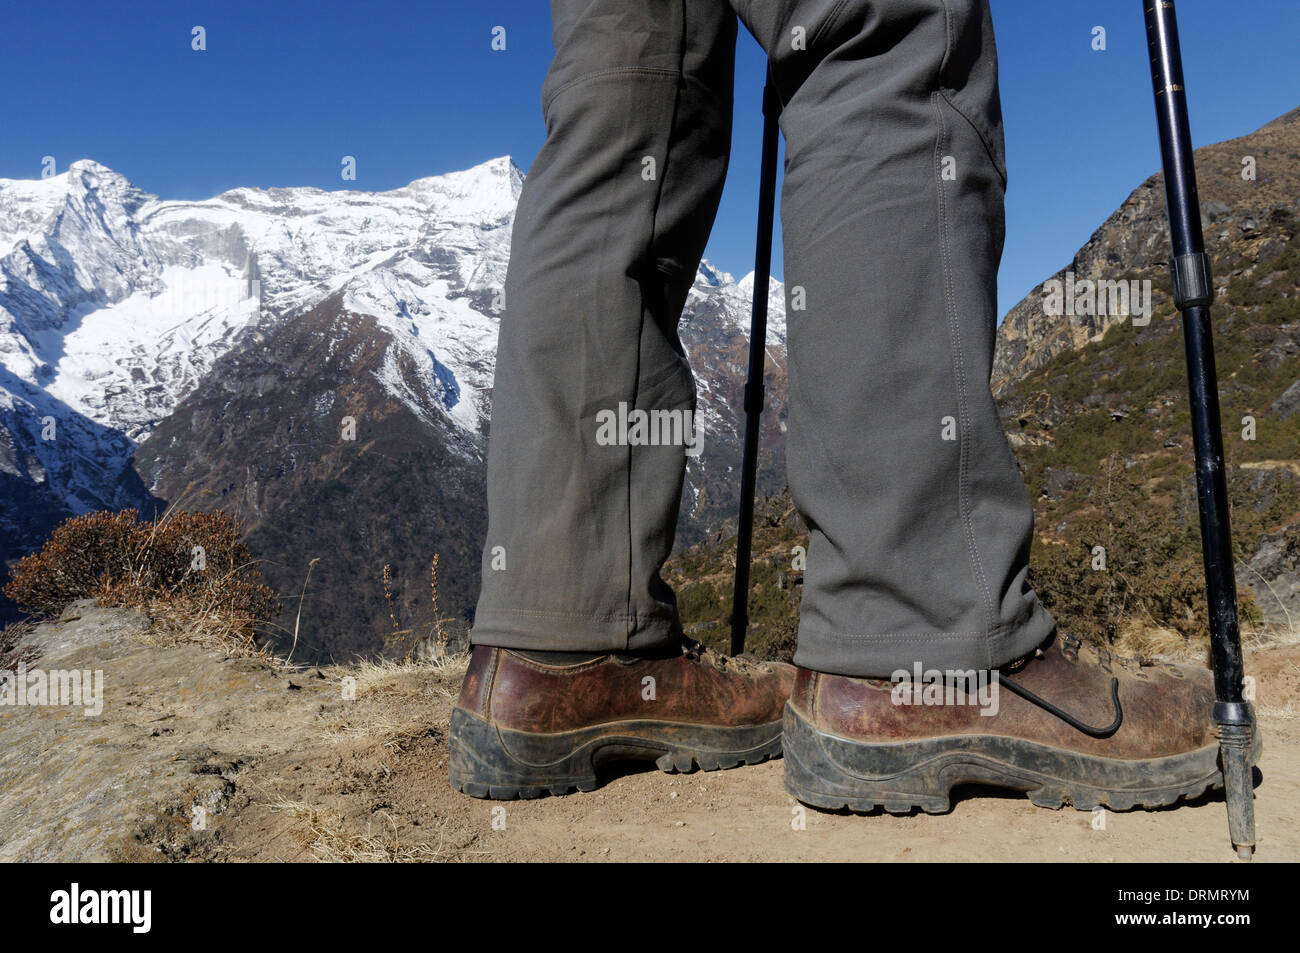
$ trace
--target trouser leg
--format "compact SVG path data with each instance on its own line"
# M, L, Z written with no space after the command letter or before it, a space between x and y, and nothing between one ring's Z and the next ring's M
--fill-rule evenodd
M736 9L774 61L787 148L782 207L787 295L789 392L788 475L794 498L811 530L796 663L821 671L877 678L919 662L928 668L990 668L1025 653L1049 635L1054 623L1026 582L1032 519L1030 501L998 419L989 384L996 318L995 281L1003 240L1004 159L994 40L986 0L733 0Z
M482 587L471 638L475 644L554 650L643 649L680 635L674 596L658 572L671 548L684 476L685 446L608 443L610 413L695 410L695 385L675 329L715 214L728 162L736 17L724 0L552 0L556 55L542 90L547 139L529 171L517 209L497 357L487 468L489 523L482 563Z

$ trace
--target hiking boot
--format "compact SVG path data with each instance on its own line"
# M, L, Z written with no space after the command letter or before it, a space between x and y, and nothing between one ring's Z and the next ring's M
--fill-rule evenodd
M782 712L794 681L794 666L721 656L689 640L678 651L659 659L614 653L567 665L548 664L513 650L476 646L450 724L450 781L454 788L472 796L497 799L530 798L596 788L598 766L613 760L653 760L663 771L713 770L761 762L781 754Z
M1067 803L1082 811L1104 806L1117 810L1167 805L1223 784L1212 712L1215 697L1209 670L1142 659L1123 659L1064 634L997 673L977 673L986 683L966 684L965 689L925 686L932 676L917 672L898 682L831 675L800 668L785 715L784 748L786 789L803 803L830 809L947 812L953 787L973 782L1023 792L1035 805L1057 809ZM1262 747L1257 729L1249 761L1253 765Z

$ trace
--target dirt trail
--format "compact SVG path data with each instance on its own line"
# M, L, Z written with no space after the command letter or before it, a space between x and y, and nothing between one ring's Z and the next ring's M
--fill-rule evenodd
M275 860L619 861L858 860L909 861L1231 861L1222 800L1217 793L1177 809L1106 814L1101 830L1090 813L1036 809L1024 797L970 791L944 816L859 816L799 808L783 790L781 762L722 772L668 776L652 770L615 775L593 793L527 802L487 802L453 793L446 782L446 728L464 664L291 670L189 644L174 645L140 614L78 604L60 622L38 627L23 643L43 653L34 668L103 670L105 705L98 717L59 707L0 708L0 860L270 861ZM1250 651L1247 670L1255 676L1265 748L1256 805L1259 834L1257 861L1300 861L1300 645ZM355 678L356 698L347 698L348 678Z

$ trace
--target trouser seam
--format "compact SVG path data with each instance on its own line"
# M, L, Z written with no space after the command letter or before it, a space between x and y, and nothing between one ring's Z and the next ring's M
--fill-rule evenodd
M941 94L937 91L931 94L931 103L935 113L937 128L933 173L936 184L938 225L945 306L958 406L958 504L959 516L966 539L971 572L982 602L986 623L986 654L991 655L987 640L996 628L991 596L981 561L970 508L969 465L971 419L967 397L967 384L962 352L960 331L955 300L948 214L943 177L939 174L947 138L947 129L940 104Z
M809 44L809 49L816 51L823 36L828 35L842 14L847 4L847 0L839 0L835 7L831 10L814 35Z
M628 623L662 619L662 617L639 615L632 613L618 613L594 614L561 611L496 608L479 613L479 616L505 615L571 621L587 621L601 623L615 622Z
M942 90L944 73L947 67L953 47L952 10L948 0L941 0L944 11L945 41L945 50L938 71L938 87Z
M972 128L979 137L1005 188L1007 184L1007 174L1004 162L999 163L992 144L986 134L972 118L956 102L947 92L947 88L944 83L944 74L948 64L953 46L953 37L952 10L949 0L942 0L944 11L946 42L945 53L939 69L938 80L939 93L943 98Z
M818 638L829 641L844 642L874 641L885 642L909 642L939 640L958 641L972 641L986 638L990 636L997 637L1020 629L1030 624L1036 615L1036 609L1032 607L1021 612L1016 618L996 625L990 630L953 631L949 632L921 632L841 633L831 632L819 633Z
M1003 166L999 161L995 151L988 137L971 118L945 90L940 90L939 94L942 98L971 128L979 138L1005 190L1007 183L1007 174Z
M688 0L679 2L680 29L678 39L679 46L674 97L651 211L649 232L646 243L646 260L652 262L655 248L658 214L662 201L664 184L667 180L674 136L681 100L687 46L688 16ZM626 619L627 623L626 637L630 640L635 630L633 607L633 547L635 539L633 529L633 447L627 446L626 451L627 464L625 473L627 549ZM644 293L641 297L636 342L636 365L630 406L637 407L639 401L642 345L647 319Z
M611 67L590 72L570 80L565 83L551 93L543 105L543 116L544 122L552 105L561 94L577 86L596 79L617 75L644 75L652 77L680 79L680 71L656 67Z

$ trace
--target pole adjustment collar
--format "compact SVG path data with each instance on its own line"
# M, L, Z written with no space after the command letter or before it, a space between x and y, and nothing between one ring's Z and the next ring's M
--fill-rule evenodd
M1171 268L1174 302L1180 312L1192 307L1206 307L1211 304L1214 294L1209 257L1204 251L1175 256L1171 263Z

